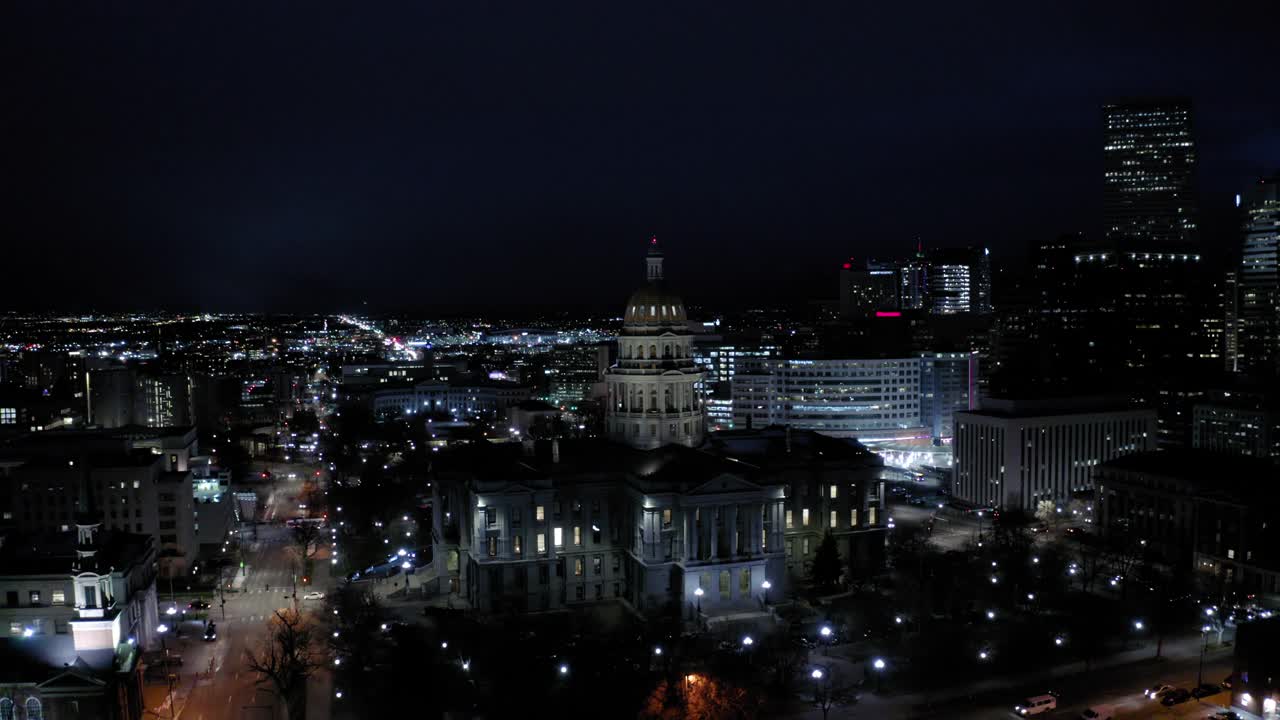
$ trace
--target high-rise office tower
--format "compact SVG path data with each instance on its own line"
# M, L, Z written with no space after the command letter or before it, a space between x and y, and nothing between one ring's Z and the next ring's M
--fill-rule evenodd
M840 273L840 311L845 317L865 315L877 311L890 311L899 309L898 268L893 263L870 260L860 264L852 259L843 264Z
M1229 372L1236 372L1238 368L1239 336L1239 315L1238 311L1239 295L1239 272L1235 270L1229 270L1224 275L1222 301L1224 313L1223 332L1223 352L1224 368Z
M1259 180L1252 188L1244 202L1245 216L1244 238L1239 276L1239 325L1238 368L1244 372L1266 375L1275 373L1280 355L1280 266L1277 261L1280 250L1280 176Z
M898 294L902 310L923 310L927 308L929 288L928 279L928 264L924 254L922 243L918 242L916 254L910 259L902 264L899 270L900 289Z
M1105 171L1104 214L1108 241L1142 244L1147 250L1168 249L1194 242L1197 232L1195 182L1196 153L1192 133L1192 110L1189 100L1169 99L1117 103L1104 106L1104 149Z
M936 249L929 253L928 276L928 306L931 312L938 314L972 313L987 314L991 313L991 275L988 248L958 248Z

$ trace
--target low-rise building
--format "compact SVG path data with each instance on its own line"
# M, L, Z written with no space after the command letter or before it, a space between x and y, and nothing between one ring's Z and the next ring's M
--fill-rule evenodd
M1123 455L1155 449L1157 416L1153 410L1130 409L1093 398L1077 400L984 400L982 409L955 413L956 434L953 446L954 479L951 493L956 499L977 506L1034 510L1040 501L1062 502L1094 488L1094 469L1102 463Z
M1193 568L1216 590L1275 595L1280 592L1280 524L1273 521L1274 511L1280 492L1271 482L1275 466L1261 459L1205 451L1171 450L1131 454L1100 465L1096 472L1098 525L1103 535L1122 534L1146 542L1150 552L1169 564Z
M139 720L144 711L138 651L159 646L154 539L148 535L100 529L87 486L82 486L76 506L90 510L76 513L75 530L7 538L0 556L0 593L6 601L0 612L0 682L0 718L103 718L107 720Z

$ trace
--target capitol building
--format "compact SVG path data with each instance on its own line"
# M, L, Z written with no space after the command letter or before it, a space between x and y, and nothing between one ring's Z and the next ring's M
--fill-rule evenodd
M603 373L606 438L475 444L441 456L433 469L433 587L486 612L525 612L564 609L604 602L621 602L646 615L671 614L706 625L768 612L770 603L787 597L793 584L804 579L824 532L832 532L850 575L878 572L883 566L886 525L881 459L855 441L777 427L707 434L701 391L702 371L693 360L686 306L665 284L662 252L652 239L645 260L645 282L626 303L616 362Z

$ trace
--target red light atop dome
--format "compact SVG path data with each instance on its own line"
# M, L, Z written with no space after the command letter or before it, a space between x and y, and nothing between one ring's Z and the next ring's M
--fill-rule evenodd
M656 246L657 242L656 236L652 236L651 239L651 244Z
M842 268L847 270L852 268L852 264L847 262L842 264Z

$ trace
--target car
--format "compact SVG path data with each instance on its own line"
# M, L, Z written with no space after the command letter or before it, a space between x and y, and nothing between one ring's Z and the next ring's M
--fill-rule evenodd
M1037 715L1057 709L1057 698L1055 695L1047 694L1025 699L1019 704L1014 707L1014 712L1021 716L1028 716Z
M1242 720L1241 716L1233 711L1220 711L1209 716L1208 716L1207 720Z
M1107 705L1095 705L1085 709L1079 716L1081 720L1113 720L1116 712L1114 707Z
M1160 700L1163 705L1170 706L1183 703L1191 699L1191 692L1182 688L1178 688L1166 693Z
M1199 699L1220 693L1222 691L1222 687L1209 683L1205 683L1191 690L1191 695L1195 698Z
M1226 689L1232 689L1237 678L1237 674L1233 673L1222 680L1221 686Z
M203 639L207 642L211 642L217 639L216 623L209 623L203 634Z
M305 593L302 597L303 600L321 600L325 598L325 593L320 591L312 591Z
M188 604L188 608L194 610L200 610L209 609L211 606L209 602L201 600L193 600Z
M1155 700L1160 699L1161 696L1175 689L1172 685L1158 683L1143 691L1144 696L1150 699Z

